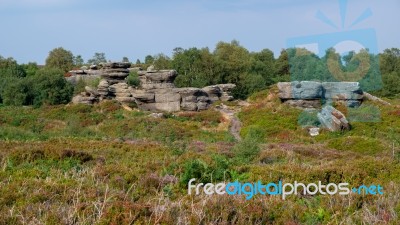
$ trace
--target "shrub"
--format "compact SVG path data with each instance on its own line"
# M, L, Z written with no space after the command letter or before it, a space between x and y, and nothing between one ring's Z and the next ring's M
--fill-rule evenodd
M35 86L35 95L34 104L39 105L44 103L52 105L61 104L65 104L71 101L73 90L73 86L64 79L62 70L57 69L41 69L32 78L34 82Z
M127 81L128 85L138 87L140 84L140 80L137 72L133 71L132 70L129 74L128 78L127 76Z
M233 150L237 159L242 162L249 162L251 161L259 154L260 150L259 143L263 140L263 136L261 132L259 132L260 130L255 127L255 128L249 130L244 140L240 142L235 146L234 146Z

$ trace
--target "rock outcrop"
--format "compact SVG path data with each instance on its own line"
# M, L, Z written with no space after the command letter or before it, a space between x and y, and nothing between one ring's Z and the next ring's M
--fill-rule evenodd
M322 127L332 131L338 131L349 130L351 127L348 121L343 113L331 106L334 103L340 105L345 105L353 108L361 105L364 97L364 94L360 87L358 82L325 82L303 81L295 81L291 82L286 82L278 83L279 97L283 103L296 107L306 109L312 108L321 110L317 115L319 121Z
M331 102L335 102L340 101L346 103L347 106L351 107L355 107L359 106L362 102L363 98L363 92L360 87L358 82L326 82L302 81L295 81L291 82L284 82L278 83L279 94L279 98L284 102L290 105L303 108L320 108L322 105L322 103Z
M78 80L77 76L87 76L101 78L97 90L87 87L85 91L74 97L72 103L94 104L105 99L114 99L122 103L136 103L139 109L157 112L160 111L166 112L187 111L199 111L208 109L211 104L216 101L230 101L234 99L230 91L237 86L233 84L222 84L204 87L205 88L175 88L174 81L178 74L175 70L155 70L150 67L147 71L143 71L139 68L130 69L130 63L107 63L87 70L71 71L72 77L66 78L74 84ZM137 71L140 82L140 87L132 87L127 84L126 78L129 74L130 70Z
M138 73L140 81L140 87L131 91L132 95L136 100L138 106L141 110L175 112L183 110L184 111L201 111L209 108L210 104L218 100L225 101L233 100L233 98L230 94L230 90L236 86L232 84L225 84L209 86L202 88L203 89L190 87L186 88L176 88L173 82L178 74L175 70L163 70L155 71L150 68L146 71L139 71Z
M73 75L67 79L73 83L80 79L89 79L87 78L81 78L86 76L93 77L101 79L97 88L97 91L89 87L85 87L85 92L83 92L73 98L72 102L75 103L92 104L100 101L106 99L115 99L120 102L127 103L135 102L135 100L130 92L129 88L125 80L130 72L128 68L132 65L129 63L106 63L99 65L100 69L98 69L98 66L91 66L91 70L73 71L69 72ZM80 78L75 76L81 76Z

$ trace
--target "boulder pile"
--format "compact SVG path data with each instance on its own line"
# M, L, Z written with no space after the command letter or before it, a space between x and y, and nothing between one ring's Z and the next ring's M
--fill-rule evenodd
M178 74L175 70L155 70L150 67L147 71L135 70L138 74L140 82L140 87L135 87L129 86L126 81L126 77L129 75L130 67L130 63L106 63L99 66L101 68L93 67L89 70L80 70L70 71L71 77L67 78L71 83L76 83L78 79L85 79L84 76L96 77L101 79L96 90L86 86L85 91L74 97L72 101L74 103L92 104L107 99L114 99L122 103L136 103L139 109L157 112L198 111L208 109L211 104L216 101L230 101L234 99L230 91L237 86L233 84L222 84L198 88L189 87L187 88L175 88L174 81Z

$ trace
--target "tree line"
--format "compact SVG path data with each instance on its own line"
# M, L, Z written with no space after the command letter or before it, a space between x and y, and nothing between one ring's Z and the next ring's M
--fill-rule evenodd
M178 47L173 50L171 57L161 53L153 56L147 55L142 63L139 59L131 66L146 68L151 65L158 69L175 69L179 74L175 81L177 87L201 87L221 83L233 83L238 85L233 94L237 98L245 98L252 94L280 81L301 80L340 81L346 80L345 74L355 76L362 72L364 77L359 78L362 87L366 90L371 90L375 94L384 97L394 98L400 96L400 88L398 84L400 80L400 49L395 48L387 49L380 54L374 55L365 50L358 52L350 52L345 55L340 55L333 49L328 49L324 57L320 57L304 49L283 49L277 59L271 50L265 49L258 52L251 52L244 47L240 45L238 41L233 40L232 42L219 42L212 52L209 48L191 48L185 49ZM85 63L80 55L74 56L72 52L60 47L50 51L44 66L40 66L35 63L19 64L12 58L4 58L0 55L0 104L9 105L32 105L39 106L45 104L55 105L68 103L71 99L75 88L64 79L68 71L86 66L108 62L104 53L97 53ZM128 57L123 57L122 62L129 62ZM335 73L339 76L331 76Z

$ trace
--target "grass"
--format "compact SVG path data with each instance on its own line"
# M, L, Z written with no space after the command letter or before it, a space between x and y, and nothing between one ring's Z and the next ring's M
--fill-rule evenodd
M125 111L117 102L107 101L95 106L76 105L46 106L40 108L0 106L0 224L233 224L398 224L400 209L400 165L399 154L400 126L398 101L392 100L393 106L371 105L380 109L380 122L352 122L352 131L331 133L323 130L319 136L312 138L299 122L303 111L281 104L276 95L276 87L256 94L250 98L251 105L242 109L239 117L242 122L242 142L236 142L229 132L218 126L225 121L218 112L212 109L198 113L169 114L162 118L153 118L147 112ZM274 196L256 196L251 200L245 200L245 196L187 196L187 183L192 177L204 182L239 181L288 182L348 182L353 186L364 184L381 184L384 188L384 196L347 195L290 196L286 201ZM315 125L314 117L306 115L303 122ZM234 103L229 107L238 107Z

